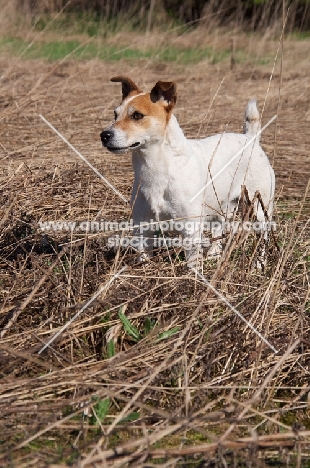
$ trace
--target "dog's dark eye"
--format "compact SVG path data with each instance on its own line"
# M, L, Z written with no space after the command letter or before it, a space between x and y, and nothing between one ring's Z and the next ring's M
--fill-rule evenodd
M117 119L117 114L115 110L114 112L114 117L116 121Z
M135 111L131 116L132 119L135 120L141 120L144 116L143 114L137 111Z

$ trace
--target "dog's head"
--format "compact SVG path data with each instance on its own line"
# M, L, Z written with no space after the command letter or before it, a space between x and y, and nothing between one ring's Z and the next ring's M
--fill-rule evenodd
M119 154L146 144L162 140L168 122L177 97L175 83L158 81L152 89L150 93L143 93L131 79L123 76L112 77L111 82L122 82L122 103L114 110L115 122L103 131L100 136L103 146L113 153Z

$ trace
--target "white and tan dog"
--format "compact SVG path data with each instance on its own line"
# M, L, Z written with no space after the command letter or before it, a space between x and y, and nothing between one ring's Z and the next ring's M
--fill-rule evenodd
M243 184L247 187L250 199L259 191L269 216L272 215L275 182L274 173L266 155L259 144L259 138L242 150L260 128L259 117L255 101L249 101L245 113L244 134L226 133L216 135L203 139L187 139L172 112L175 104L177 95L175 83L158 81L149 93L143 93L130 78L119 76L112 78L112 82L122 82L122 102L115 110L115 122L101 133L102 144L110 151L117 154L132 150L132 159L134 171L134 182L131 201L133 209L133 221L135 226L155 220L180 220L184 221L183 237L192 240L187 244L186 257L190 266L196 265L202 233L202 223L198 220L219 221L212 237L220 238L222 234L222 223L231 216L239 202ZM147 231L144 227L144 243L142 237L139 247L139 251L152 253L154 232L151 226ZM261 206L257 203L255 207L257 219L263 222L265 218ZM219 243L214 243L209 250L208 255L219 255ZM197 192L207 185L197 197ZM239 152L239 157L233 157ZM139 233L138 227L135 234Z

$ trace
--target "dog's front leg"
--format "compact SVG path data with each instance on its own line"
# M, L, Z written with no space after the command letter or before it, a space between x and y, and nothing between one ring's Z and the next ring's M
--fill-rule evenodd
M138 196L132 212L133 218L133 222L134 226L133 233L132 246L140 252L139 261L145 261L152 256L153 252L154 238L155 227L156 223L154 223L153 217L151 210L145 210L145 203L141 203L141 201Z
M140 253L138 261L145 261L152 256L153 252L154 237L154 233L151 226L149 228L149 223L144 222L140 222L134 221L134 227L132 244L134 248L136 248Z
M185 255L187 263L187 267L197 270L202 270L203 262L202 239L202 228L200 222L191 221L186 223L190 228L186 229L183 236L183 246L185 251Z

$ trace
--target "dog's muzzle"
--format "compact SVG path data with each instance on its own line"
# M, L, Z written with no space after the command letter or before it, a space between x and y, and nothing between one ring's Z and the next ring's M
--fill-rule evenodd
M112 138L113 140L114 134L112 130L105 130L101 132L100 136L102 143L102 145L108 149L110 151L117 154L120 153L124 153L129 150L137 147L140 146L140 142L137 142L127 147L118 147L112 144L111 143Z

